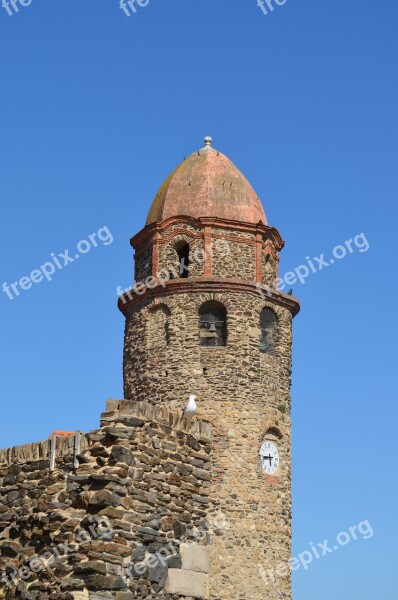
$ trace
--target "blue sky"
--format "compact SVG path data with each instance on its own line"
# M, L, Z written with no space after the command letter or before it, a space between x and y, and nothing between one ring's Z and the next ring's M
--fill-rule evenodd
M306 262L306 257L332 256L332 249L363 232L370 246L364 253L358 249L292 287L302 303L302 313L295 319L293 381L294 555L367 519L375 532L371 539L353 541L294 574L294 600L396 600L395 564L397 527L395 511L397 490L396 443L396 251L394 244L397 215L397 3L393 0L339 2L308 0L290 0L264 15L254 0L154 0L127 18L116 0L35 0L11 16L0 6L1 91L0 188L2 219L0 283L16 281L88 236L106 227L114 242L95 246L86 254L11 300L4 291L0 295L2 370L0 389L2 400L0 446L5 447L46 438L53 429L96 429L107 397L122 398L123 319L116 309L116 288L133 284L133 261L128 239L142 227L156 188L181 159L202 145L203 135L212 134L215 147L229 156L247 176L261 197L270 223L278 228L286 242L281 258L282 275Z

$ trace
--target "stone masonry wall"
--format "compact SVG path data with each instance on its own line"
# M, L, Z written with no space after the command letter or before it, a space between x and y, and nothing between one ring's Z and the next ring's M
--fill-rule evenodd
M139 249L135 261L135 281L139 282L143 282L152 275L152 247L145 247L147 248Z
M184 242L188 243L190 247L190 258L189 275L192 277L202 276L204 272L204 262L203 258L204 254L204 244L203 239L194 238L187 235L180 234L175 236L172 240L164 244L161 244L159 250L159 270L169 271L171 267L179 275L180 267L177 249L178 244ZM197 255L198 260L194 260Z
M211 425L197 421L190 423L165 408L123 401L108 401L107 412L102 415L101 428L82 436L77 470L73 466L73 437L58 441L55 471L49 471L50 445L48 441L0 452L0 599L20 598L26 600L124 600L156 598L166 600L207 597L209 562L207 544L218 526L207 517L212 463Z
M212 276L227 278L237 278L249 281L256 281L256 234L224 228L214 228L212 232L211 245L211 251ZM163 231L158 244L158 251L159 255L157 273L161 272L163 279L168 272L179 273L179 260L177 250L178 244L185 242L190 245L190 277L200 277L204 275L204 229L182 223L178 225L172 225ZM152 275L152 254L153 250L152 241L147 241L144 247L137 248L135 266L135 282L143 282ZM264 237L261 269L263 282L270 286L274 286L276 282L278 266L276 258L266 259L268 248L272 247L272 243Z
M195 292L194 283L191 292L165 292L154 299L145 299L127 308L124 357L125 395L127 399L160 402L172 410L182 410L189 393L198 395L199 419L211 422L214 429L213 456L214 464L210 496L218 502L213 506L225 515L227 526L220 534L212 537L209 547L211 556L210 595L211 600L278 600L291 598L290 576L287 572L266 588L261 574L281 563L288 564L291 554L291 519L290 388L292 327L292 315L289 310L256 294L242 291ZM199 342L199 307L210 299L223 304L227 310L227 343L225 347L200 347ZM278 333L275 357L260 352L260 312L265 305L273 309L278 319ZM259 448L270 430L277 435L281 464L277 478L265 476L260 466ZM169 342L156 352L148 348L151 315L154 306L167 306ZM211 504L208 513L210 517L214 508Z

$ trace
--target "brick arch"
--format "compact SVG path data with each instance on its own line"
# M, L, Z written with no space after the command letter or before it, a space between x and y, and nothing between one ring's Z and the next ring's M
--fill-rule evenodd
M155 298L146 306L140 311L143 317L147 322L150 317L150 314L156 309L162 307L166 308L166 311L169 317L172 313L172 308L170 300L166 297L161 298Z
M279 307L269 302L266 302L256 309L256 313L257 311L259 318L263 309L267 308L273 311L278 321L279 322L281 315L279 310Z
M185 234L178 234L173 237L169 242L171 246L175 249L176 249L178 244L182 242L186 243L190 245L194 241L194 237L184 233Z
M222 292L210 292L204 293L198 295L196 299L196 309L198 313L200 309L205 302L209 302L213 301L218 302L224 306L228 312L232 311L234 307L234 304L232 300L224 295Z
M266 429L263 435L265 436L263 437L271 436L271 435L277 438L278 439L282 439L283 435L283 434L279 428L275 426L271 426Z
M202 276L204 269L204 259L199 261L195 259L195 251L203 246L203 238L196 236L189 231L185 232L177 231L171 235L166 241L162 240L162 251L161 249L162 264L163 268L171 269L175 272L174 277L177 278L187 278L187 274L184 270L184 277L179 273L180 261L180 251L183 245L187 245L189 248L189 270L188 277Z
M284 308L269 301L265 300L259 305L252 307L258 317L259 320L261 313L264 308L268 308L272 310L275 314L279 323L285 323L285 324L289 322L289 316Z

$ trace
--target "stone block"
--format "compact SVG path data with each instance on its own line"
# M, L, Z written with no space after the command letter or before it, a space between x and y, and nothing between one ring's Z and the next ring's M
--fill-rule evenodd
M126 588L126 584L122 577L118 576L94 574L89 576L85 577L85 581L86 585L89 590L122 590Z
M87 589L83 589L85 590L72 592L73 600L89 600L89 593Z
M205 573L210 573L210 555L207 547L194 543L183 543L180 548L180 552L182 561L182 569Z
M165 589L166 593L190 597L205 600L206 596L207 582L207 575L193 571L178 569L169 569Z
M89 561L76 565L74 573L78 574L87 573L99 573L105 576L107 572L105 563L100 561Z
M129 449L122 446L114 446L111 451L111 458L115 461L124 463L130 466L135 464L134 457L132 453Z
M158 588L161 589L163 588L167 579L168 569L165 565L159 563L154 566L148 568L148 577L152 584L157 584Z
M65 577L61 582L61 590L66 591L81 590L85 588L84 583L81 579L77 579L72 577Z

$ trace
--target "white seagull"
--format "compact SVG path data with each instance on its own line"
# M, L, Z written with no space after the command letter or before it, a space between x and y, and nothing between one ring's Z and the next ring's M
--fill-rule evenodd
M183 412L183 416L186 417L192 417L196 415L197 413L198 408L196 402L196 398L198 398L194 395L192 393L189 397L188 403Z

